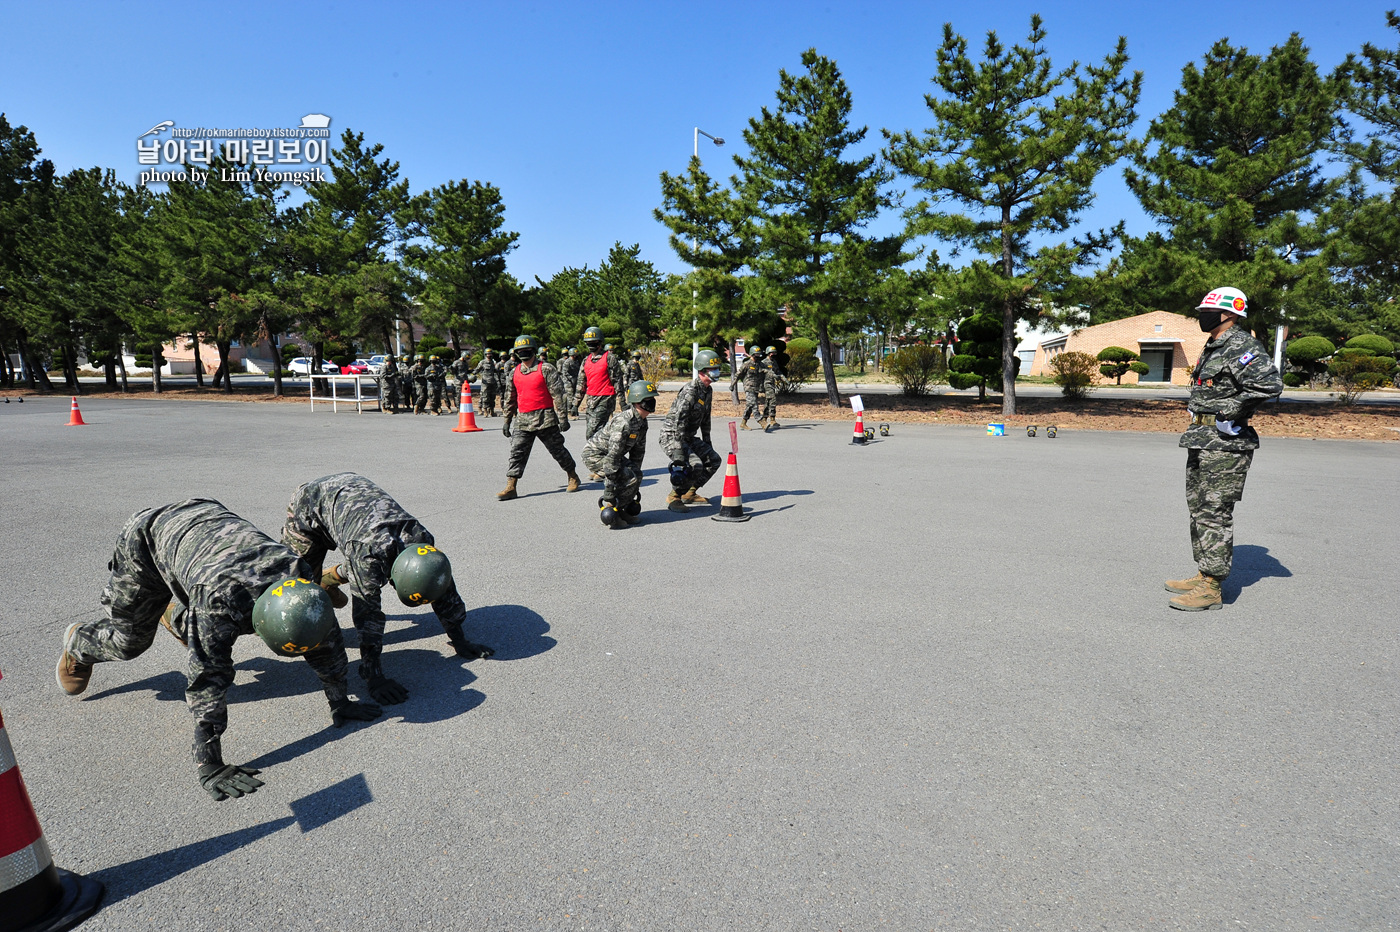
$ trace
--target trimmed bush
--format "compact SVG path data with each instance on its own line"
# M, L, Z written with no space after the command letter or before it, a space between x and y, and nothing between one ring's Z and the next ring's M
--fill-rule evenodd
M1346 350L1363 350L1367 355L1382 356L1393 356L1395 352L1395 347L1392 341L1383 336L1375 334L1363 334L1350 339L1343 345Z
M1287 387L1294 388L1302 386L1305 382L1304 378L1297 372L1287 372L1282 377L1283 384Z
M1332 342L1323 337L1317 336L1300 337L1287 343L1285 350L1285 355L1289 362L1300 365L1304 365L1317 362L1336 353L1336 347Z
M1082 352L1072 351L1059 353L1051 360L1050 367L1055 372L1054 379L1055 383L1061 386L1064 396L1073 399L1084 399L1092 389L1095 374L1098 364L1096 357Z
M1096 358L1102 364L1099 368L1100 373L1107 378L1114 378L1117 384L1121 384L1122 376L1131 370L1131 364L1140 359L1140 355L1125 348L1116 346L1109 346L1099 351Z
M1140 379L1145 376L1151 371L1149 365L1140 361L1136 361L1129 364L1129 370L1138 375Z

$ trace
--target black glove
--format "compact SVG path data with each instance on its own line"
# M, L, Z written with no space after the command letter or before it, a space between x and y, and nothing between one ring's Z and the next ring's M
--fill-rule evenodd
M570 423L566 415L566 417L560 420L559 427L560 432L567 432L570 428Z
M503 424L502 428L502 432L505 437L509 439L512 435L511 428L511 419L506 419Z
M691 486L689 464L679 463L671 463L669 469L671 485L677 490L688 490Z
M379 717L382 713L381 707L371 702L357 702L347 698L331 705L332 722L335 727L342 728L348 721L368 721Z
M201 766L198 771L199 782L215 801L222 801L230 797L237 798L254 793L264 782L254 778L261 770L219 763L209 763Z
M457 656L467 659L481 659L488 658L494 655L494 650L484 645L474 643L464 638L449 639Z
M404 702L408 697L407 690L396 681L380 674L370 677L366 680L369 693L376 703L387 704L398 704Z

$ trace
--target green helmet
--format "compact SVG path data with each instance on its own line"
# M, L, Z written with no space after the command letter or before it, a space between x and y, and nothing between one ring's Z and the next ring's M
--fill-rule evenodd
M430 544L410 544L397 557L391 569L390 578L397 594L403 604L413 606L431 603L442 597L452 583L451 565L446 556Z
M532 356L538 351L539 345L538 339L534 336L522 334L515 339L513 346L513 352L518 356Z
M712 368L718 368L720 365L720 360L718 355L715 351L708 349L702 349L696 354L694 364L697 371Z
M627 400L628 404L634 404L648 398L656 398L658 394L657 386L655 382L644 380L638 380L631 383L627 392Z
M571 357L577 357L578 351L576 347L570 347L567 354Z
M268 587L255 602L252 615L253 629L275 653L285 656L299 656L317 647L337 623L330 595L316 583L303 577L283 579Z
M613 345L609 343L604 346L604 351L609 352L613 350Z
M754 346L749 351L751 356L761 359L764 355L764 351L762 347L758 346Z
M631 358L635 360L639 360L642 358L642 354L640 350L634 350L631 355Z
M597 343L601 343L603 336L601 329L596 326L590 326L584 331L583 340L586 344L592 345Z
M487 357L494 357L495 354L493 349L487 348L484 355Z
M775 346L771 346L766 347L764 351L765 355L776 355L777 351Z

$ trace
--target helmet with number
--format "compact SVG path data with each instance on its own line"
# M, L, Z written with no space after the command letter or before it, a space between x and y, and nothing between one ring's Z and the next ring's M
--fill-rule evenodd
M255 602L252 615L253 629L275 653L285 656L299 656L317 647L337 623L330 595L312 580L296 577L283 579L265 589Z
M642 358L642 354L640 350L634 350L631 354L631 358L635 360L639 360Z
M602 344L603 336L601 329L596 326L590 326L584 331L583 338L584 343L592 348L596 349L597 345Z
M631 383L628 389L626 398L629 404L635 404L645 399L658 397L657 386L655 382L644 380L638 380Z
M767 356L772 356L778 354L775 346L770 345L764 349L764 354Z
M611 352L614 348L612 344L608 343L603 348L605 352Z
M1228 287L1224 287L1213 290L1204 297L1195 310L1217 310L1233 314L1243 319L1247 317L1247 301L1245 295L1239 289Z
M413 606L431 603L442 597L452 583L451 567L447 557L430 544L409 544L397 557L391 569L390 578L397 594L403 604Z
M764 355L763 347L755 345L749 349L749 354L754 357L761 359Z
M708 349L703 349L698 352L695 358L695 367L697 371L712 368L719 368L720 364L720 360L718 354L712 350Z
M467 350L462 350L460 353L460 358L465 360L470 358L470 352Z
M576 358L578 355L578 351L576 347L570 347L568 351L568 356Z
M494 358L495 354L494 350L488 347L485 351L485 356L490 358Z
M513 346L513 353L518 357L524 358L533 357L539 349L539 342L537 338L531 335L526 335L522 334L515 339Z

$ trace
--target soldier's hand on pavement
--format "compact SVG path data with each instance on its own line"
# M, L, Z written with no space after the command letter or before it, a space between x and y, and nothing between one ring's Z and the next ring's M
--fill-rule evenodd
M407 690L395 680L381 674L370 678L367 682L367 688L371 696L376 703L387 704L398 704L404 702L408 697Z
M375 703L362 701L357 702L347 698L331 706L332 724L338 728L342 728L348 721L368 721L379 717L382 713L381 707Z
M509 438L512 436L511 429L511 421L508 419L503 423L502 430L504 437Z
M260 770L219 763L204 764L199 768L198 775L201 786L217 801L250 795L265 783L255 778Z
M456 655L466 659L481 659L488 658L494 655L494 651L491 647L464 640L451 642Z

